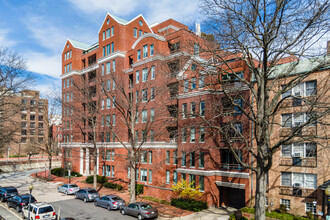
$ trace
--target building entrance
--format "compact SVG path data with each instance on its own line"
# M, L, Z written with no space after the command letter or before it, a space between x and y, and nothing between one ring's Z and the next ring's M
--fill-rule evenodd
M232 188L228 187L224 187L220 186L219 188L220 196L220 204L223 205L236 208L240 208L245 207L245 190L243 189Z

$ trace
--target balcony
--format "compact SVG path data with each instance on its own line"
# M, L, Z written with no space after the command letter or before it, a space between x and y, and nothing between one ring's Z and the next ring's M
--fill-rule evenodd
M285 186L281 186L279 187L280 191L279 195L286 195L299 197L312 198L316 199L316 194L317 194L315 189L296 188L295 187Z
M242 165L238 164L224 163L220 163L219 165L220 169L229 170L243 170L243 169Z
M309 167L317 167L317 159L315 158L284 158L284 157L280 159L280 161L279 165L282 166L292 166Z

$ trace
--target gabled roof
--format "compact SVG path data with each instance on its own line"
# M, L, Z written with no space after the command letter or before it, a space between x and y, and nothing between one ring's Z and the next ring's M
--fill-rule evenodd
M124 25L126 25L130 23L140 17L142 17L142 18L146 23L146 24L151 32L152 34L153 32L153 31L150 27L146 20L143 16L144 15L140 14L134 18L129 21L125 20L126 19L121 18L109 13L110 12L108 12L105 17L100 28L98 33L100 33L101 30L103 25L105 22L108 15L112 18L118 23Z
M111 14L109 14L111 17L119 23L125 24L124 25L128 23L130 21L128 21L124 19Z
M90 47L94 45L90 45L85 43L70 39L67 40L73 45L73 47L84 50L86 50L90 48Z
M271 72L269 76L268 77L269 79L280 78L300 74L319 71L322 70L329 69L330 67L330 55L323 55L325 56L311 57L313 58L303 59L289 63L281 64L274 67L270 70ZM253 73L252 76L252 81L256 81L255 75Z
M320 56L301 60L290 63L281 64L274 67L271 71L269 78L274 78L280 76L286 76L299 74L314 71L326 69L330 68L330 56L328 55L323 55L325 56Z

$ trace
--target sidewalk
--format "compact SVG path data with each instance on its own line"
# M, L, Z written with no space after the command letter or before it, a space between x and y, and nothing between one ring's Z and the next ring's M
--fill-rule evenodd
M169 205L161 204L147 200L146 200L139 196L137 196L137 201L142 201L147 202L159 210L159 219L166 220L224 220L228 220L230 214L236 210L236 209L228 207L229 208L218 208L210 207L209 209L198 212L194 212L180 209ZM128 191L119 191L107 188L100 184L97 184L97 190L101 195L113 194L117 195L124 199L125 201L129 201L129 195ZM71 177L71 183L77 184L81 188L92 187L92 184L85 183L86 177ZM69 179L68 178L58 177L51 174L51 181L50 182L59 184L68 183ZM38 173L38 177L48 177L48 171L43 171ZM36 177L36 174L32 174L31 177Z
M6 209L3 205L0 205L0 219L1 217L4 218L6 220L19 220L22 218L20 218L14 214L10 211Z

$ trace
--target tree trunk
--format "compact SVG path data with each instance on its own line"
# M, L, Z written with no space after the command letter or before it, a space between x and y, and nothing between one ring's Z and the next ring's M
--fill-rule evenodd
M266 185L266 174L262 169L256 172L256 185L255 204L255 219L258 220L265 220L265 209Z
M49 163L49 167L48 180L51 180L51 176L52 162L52 156L50 153L48 156Z
M93 174L94 172L93 177L93 188L96 189L97 187L97 155L98 157L97 153L97 149L95 144L94 143L93 156Z
M136 169L135 156L136 156L134 151L132 149L130 152L130 162L129 160L130 166L130 203L131 203L135 202L136 198Z

